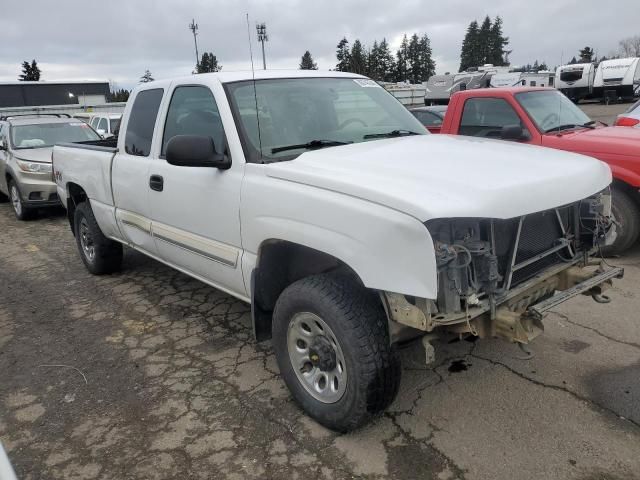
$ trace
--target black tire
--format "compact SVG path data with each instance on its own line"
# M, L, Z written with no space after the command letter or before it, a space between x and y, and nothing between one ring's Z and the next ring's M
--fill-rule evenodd
M287 287L277 300L273 317L273 342L276 358L283 378L293 397L305 412L321 424L335 431L346 432L360 427L391 404L399 389L401 374L400 358L394 347L390 344L387 318L382 306L376 295L360 286L350 278L331 274L323 274L304 278ZM332 330L344 357L347 378L342 396L333 403L324 403L313 397L298 377L288 351L288 336L289 326L295 315L307 312L318 315Z
M13 211L17 219L21 221L25 221L33 218L35 213L34 209L29 208L25 206L22 200L22 195L18 186L16 182L11 178L8 183L9 198L10 198Z
M9 197L3 193L1 191L0 194L0 203L7 203L9 201Z
M609 256L620 255L633 246L637 241L640 235L640 211L638 205L628 193L617 187L612 190L612 213L617 223L616 228L617 235L613 244L602 248L602 254Z
M90 206L86 201L79 204L76 208L74 216L74 231L79 252L82 259L86 267L92 274L100 275L118 272L121 268L123 256L123 248L121 244L105 237L100 229ZM93 254L89 254L92 250Z

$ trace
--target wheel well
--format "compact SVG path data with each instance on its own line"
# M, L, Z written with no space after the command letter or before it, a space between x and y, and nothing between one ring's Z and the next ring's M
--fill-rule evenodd
M67 204L67 215L69 223L71 229L73 234L75 235L74 222L74 218L76 207L87 199L87 196L84 190L78 185L74 183L69 183L67 186L68 195Z
M621 190L628 194L631 199L640 207L640 194L637 187L634 187L618 179L614 179L611 185L613 189L616 188Z
M361 281L357 274L346 264L332 255L302 245L280 240L274 240L266 242L261 246L256 267L252 273L251 281L252 303L252 312L254 332L257 341L262 341L271 338L271 327L273 311L277 300L286 287L298 280L316 274L332 272L339 272L352 277L354 281L362 285Z

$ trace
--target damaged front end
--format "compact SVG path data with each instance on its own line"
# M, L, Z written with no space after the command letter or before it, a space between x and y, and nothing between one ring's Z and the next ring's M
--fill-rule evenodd
M596 300L606 301L602 294L611 284L613 278L623 278L623 269L591 262L591 256L597 253L600 247L611 242L616 234L611 217L611 193L608 189L590 198L557 208L509 219L469 218L437 219L428 221L426 225L433 239L438 273L438 294L436 299L422 299L386 292L382 294L390 319L399 324L392 332L399 338L407 335L401 326L429 333L437 328L460 334L473 334L481 337L494 336L526 345L543 331L542 319L545 312L578 294L592 295Z

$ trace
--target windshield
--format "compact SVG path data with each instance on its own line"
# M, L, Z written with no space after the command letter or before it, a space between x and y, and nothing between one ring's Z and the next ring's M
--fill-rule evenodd
M13 125L11 138L14 149L29 149L51 147L57 143L90 141L95 140L100 140L100 138L88 125L83 122L60 123L45 123L26 125Z
M336 78L262 79L254 82L246 81L227 84L226 88L243 141L246 156L249 162L266 162L293 159L309 149L355 143L394 136L417 134L428 134L424 128L403 105L376 83L367 79ZM260 114L256 116L256 105Z
M561 70L560 76L560 80L564 82L575 82L582 79L584 67L569 67L569 68Z
M546 132L551 131L560 127L573 126L580 126L586 124L591 121L589 117L564 95L558 91L548 90L536 91L517 93L516 98L520 104L526 111L537 126L541 131Z

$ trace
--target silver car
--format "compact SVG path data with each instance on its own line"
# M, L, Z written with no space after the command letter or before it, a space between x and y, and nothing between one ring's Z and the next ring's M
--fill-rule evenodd
M16 116L0 117L0 199L5 200L10 199L16 217L20 220L26 220L31 217L37 208L55 206L59 205L55 184L52 179L51 153L53 145L57 143L92 141L100 140L100 136L88 125L76 119L60 115L42 116Z

